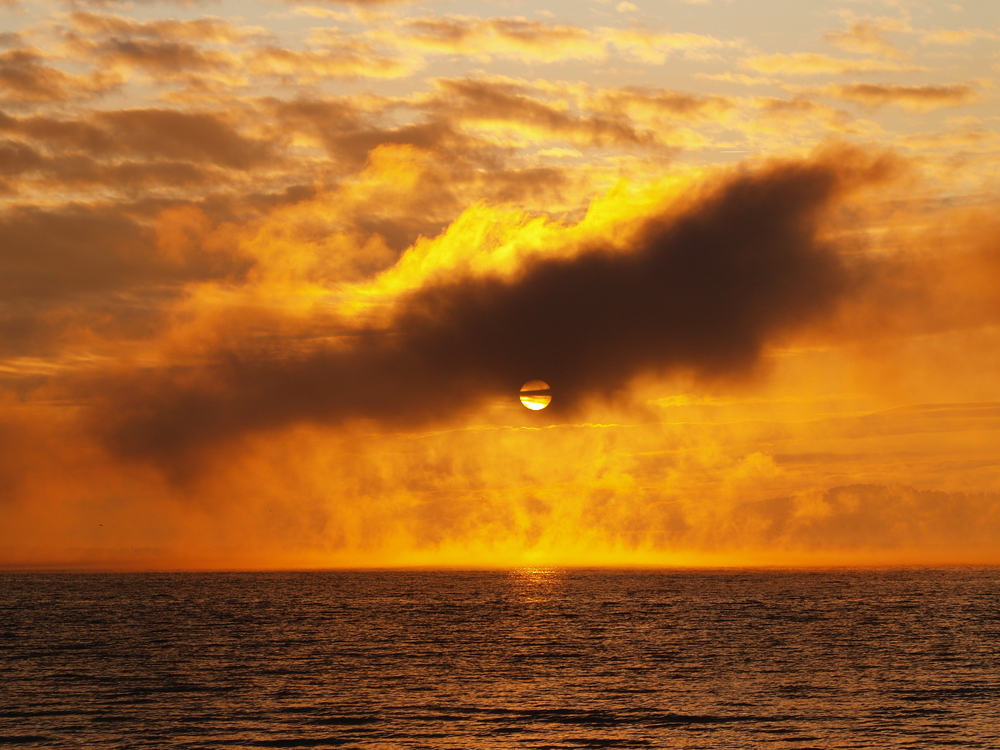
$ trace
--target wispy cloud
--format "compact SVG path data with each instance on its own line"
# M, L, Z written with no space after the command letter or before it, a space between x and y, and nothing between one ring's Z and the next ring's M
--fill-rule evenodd
M908 109L919 111L927 111L943 107L956 107L976 101L978 97L975 87L967 84L956 84L937 86L912 86L881 84L856 83L845 85L836 85L823 89L823 93L829 96L870 106L895 105Z
M837 58L820 53L804 53L762 55L745 59L741 62L745 67L765 73L774 74L805 75L839 75L889 71L912 71L921 70L920 66L912 64L877 58Z
M922 33L921 42L925 44L968 45L979 39L996 39L1000 37L997 32L985 29L937 29Z
M879 25L860 21L853 24L848 30L840 32L830 32L824 35L823 39L845 50L858 53L879 55L899 59L905 55L885 37Z

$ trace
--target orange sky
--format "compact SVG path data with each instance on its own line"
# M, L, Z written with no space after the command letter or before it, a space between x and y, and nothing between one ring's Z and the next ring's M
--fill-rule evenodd
M831 5L772 0L333 2L4 1L0 12L0 567L279 568L346 566L676 565L1000 563L1000 105L1000 10L993 3L849 0ZM520 385L538 377L552 385L552 406L530 413L517 402Z

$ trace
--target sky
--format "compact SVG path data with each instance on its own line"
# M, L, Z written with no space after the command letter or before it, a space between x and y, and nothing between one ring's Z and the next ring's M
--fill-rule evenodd
M384 567L863 565L1000 564L1000 7L992 0L936 2L921 0L573 0L316 1L0 0L0 568L265 569ZM551 385L551 406L530 412L517 399L522 383L539 379Z

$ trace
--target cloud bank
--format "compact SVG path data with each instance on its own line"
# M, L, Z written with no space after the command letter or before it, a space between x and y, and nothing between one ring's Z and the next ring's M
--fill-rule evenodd
M328 424L367 419L383 426L408 427L446 420L485 401L515 393L522 382L538 377L551 383L556 397L549 413L556 420L574 412L590 397L611 397L638 376L680 369L722 379L749 371L772 340L830 310L847 288L849 274L834 249L817 235L825 218L847 191L886 178L893 170L893 161L839 148L810 162L786 162L735 175L711 189L677 215L642 217L629 247L623 250L587 244L567 257L564 251L529 259L512 277L446 277L398 296L385 327L340 331L338 343L304 356L293 352L252 355L233 349L219 352L210 364L176 373L145 373L115 387L98 415L119 452L139 456L167 457L199 450L203 445L251 431L274 429L301 422Z

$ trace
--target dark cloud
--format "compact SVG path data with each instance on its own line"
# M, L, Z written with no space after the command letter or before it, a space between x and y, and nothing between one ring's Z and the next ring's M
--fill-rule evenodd
M249 33L219 18L207 17L186 20L170 19L161 19L142 22L116 15L98 14L79 11L70 14L70 22L73 29L89 36L111 36L117 39L143 37L161 40L168 38L222 42L240 42L246 39Z
M126 64L152 73L175 77L183 71L190 70L210 70L218 72L227 71L231 66L226 56L217 52L202 49L196 45L189 42L130 39L106 39L98 45L90 45L87 51L103 64Z
M783 163L734 176L681 215L648 218L628 254L595 245L570 258L541 259L527 265L516 279L458 278L421 288L399 301L389 330L343 332L344 345L303 356L290 352L255 355L232 348L207 367L137 376L116 390L97 412L113 443L122 453L171 461L194 454L207 443L298 422L341 422L359 418L397 427L444 420L487 399L514 394L521 383L537 377L550 382L556 395L549 414L559 420L590 396L610 396L641 374L680 368L719 378L747 371L772 339L831 309L848 284L849 275L834 250L817 238L818 227L846 189L886 177L892 168L890 159L872 159L854 151L841 150L809 162Z
M9 100L20 102L51 102L92 95L106 87L101 85L100 76L89 78L68 74L45 63L46 58L39 50L29 47L16 47L0 54L0 89Z
M268 34L259 29L247 29L234 26L219 18L207 17L187 20L171 19L137 21L118 15L78 11L68 15L68 24L59 29L66 47L76 59L89 61L96 69L120 71L126 79L132 76L126 71L139 70L157 85L184 84L190 90L212 90L218 93L233 88L234 73L241 65L241 54L233 48L246 47L252 37L270 38Z
M97 114L97 120L107 123L117 143L124 144L132 151L209 162L236 169L248 169L266 162L272 153L270 144L243 136L221 118L211 113L192 113L163 109L136 109Z
M247 260L230 254L194 251L180 262L168 258L157 248L156 237L147 222L125 214L116 206L69 204L58 207L11 206L0 217L0 356L52 356L87 330L126 340L150 336L161 321L167 302L181 293L185 283L199 279L240 276L250 266Z
M117 293L133 293L140 289L162 289L178 287L191 280L213 278L236 277L247 270L249 261L234 253L194 252L180 264L166 257L158 250L154 231L147 221L129 215L113 205L66 204L60 207L12 206L0 216L0 302L26 304L30 300L46 299L77 304L81 295L107 296Z
M53 153L84 153L88 158L134 156L148 159L167 158L215 165L244 171L265 164L274 159L274 145L272 141L246 137L222 116L211 112L193 112L156 108L135 109L94 112L77 119L65 119L40 116L17 118L0 113L0 132L15 134L38 143Z
M160 283L156 276L165 264L140 257L144 236L142 228L134 221L111 210L70 206L54 210L26 207L9 207L0 218L0 356L52 356L66 340L85 327L106 324L111 310L118 307L117 319L135 318L142 298L124 299L136 286Z
M138 251L143 241L143 231L137 223L114 211L71 206L57 211L26 207L8 209L0 219L0 295L5 300L20 297L58 296L80 292L106 292L123 284L126 279L134 279L138 271ZM147 269L143 275L152 280L156 269Z
M43 158L38 152L22 142L4 139L0 141L0 175L14 175L36 169L43 163Z

